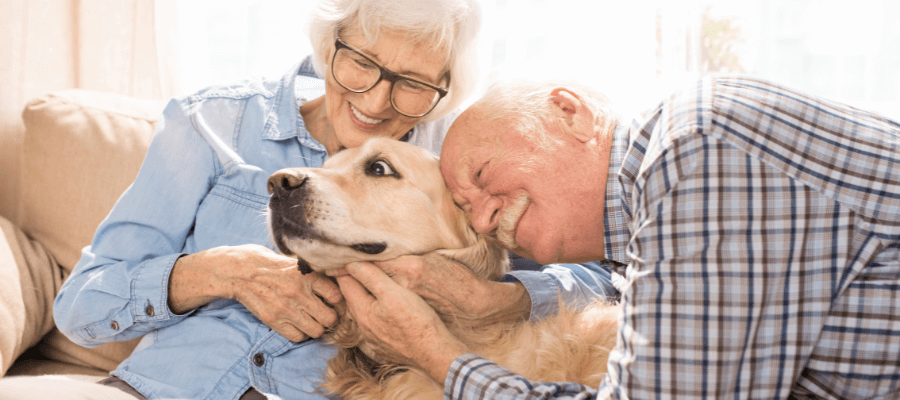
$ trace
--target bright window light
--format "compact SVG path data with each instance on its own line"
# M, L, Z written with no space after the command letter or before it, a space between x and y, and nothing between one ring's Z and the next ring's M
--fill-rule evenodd
M900 119L900 23L900 2L889 0L858 0L851 3L835 0L762 0L749 2L688 0L672 1L482 0L483 28L478 42L481 72L480 88L497 79L520 77L571 79L599 89L630 112L647 108L681 85L714 72L735 72L752 74L814 94ZM260 76L278 78L311 51L306 34L306 17L315 0L195 0L177 3L179 27L179 89L186 94L206 86Z

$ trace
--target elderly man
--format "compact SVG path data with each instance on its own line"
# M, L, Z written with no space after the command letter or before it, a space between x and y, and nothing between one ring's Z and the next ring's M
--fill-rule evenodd
M582 88L519 84L496 88L460 116L447 136L442 153L442 172L459 205L471 214L472 225L480 232L496 234L505 247L541 262L607 259L626 264L618 345L609 358L609 373L599 389L575 384L531 382L473 354L450 334L418 296L396 284L371 263L351 264L339 283L355 317L368 334L401 353L445 385L447 398L583 398L593 396L617 398L899 398L900 390L900 125L892 120L749 77L717 77L673 95L629 124L623 126L598 94Z

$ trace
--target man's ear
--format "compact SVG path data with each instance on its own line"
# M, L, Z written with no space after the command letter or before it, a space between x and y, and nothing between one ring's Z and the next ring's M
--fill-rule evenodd
M587 142L595 138L595 132L592 113L576 93L566 88L561 87L553 90L550 95L550 99L553 104L552 108L554 113L568 129L571 134L578 140L582 142Z

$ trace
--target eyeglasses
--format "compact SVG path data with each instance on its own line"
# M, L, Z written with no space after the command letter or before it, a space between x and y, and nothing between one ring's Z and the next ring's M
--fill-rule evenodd
M448 92L447 90L422 81L395 73L383 67L372 59L344 43L339 39L335 40L335 52L332 60L331 71L336 82L349 91L357 93L362 93L371 89L384 79L391 82L390 100L393 108L399 113L407 117L418 118L428 114Z

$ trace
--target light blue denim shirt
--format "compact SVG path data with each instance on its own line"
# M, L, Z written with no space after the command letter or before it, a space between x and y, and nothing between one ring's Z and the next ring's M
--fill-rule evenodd
M324 82L315 76L308 59L279 80L249 82L209 88L193 95L173 99L164 110L138 176L99 227L90 246L84 248L82 257L54 302L54 317L59 329L75 342L88 347L144 336L131 356L112 372L149 398L237 399L250 387L288 399L323 398L315 392L323 375L326 362L336 351L318 339L292 343L265 325L240 303L223 298L180 316L167 307L167 286L173 266L179 256L221 246L254 243L275 249L267 231L264 214L268 200L266 182L270 174L284 167L320 167L327 155L324 147L310 136L299 113L298 103L324 94ZM537 271L517 271L506 279L517 279L524 283L533 299L533 318L556 313L558 293L570 302L609 292L608 273L594 266L564 265ZM407 140L436 152L455 114L431 123L418 124Z

